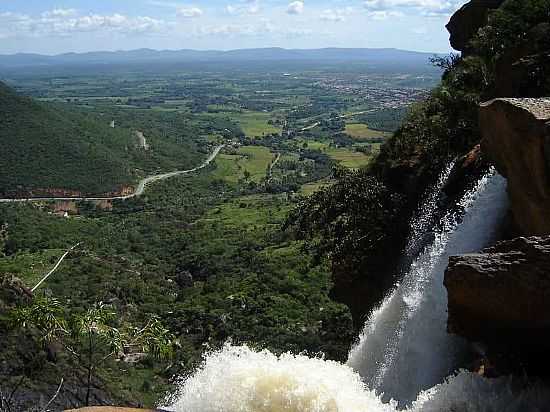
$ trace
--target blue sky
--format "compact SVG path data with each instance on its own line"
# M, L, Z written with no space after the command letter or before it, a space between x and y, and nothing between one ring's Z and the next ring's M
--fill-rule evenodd
M453 11L463 4L465 0L199 0L193 1L157 0L0 0L0 53L32 52L50 54L99 50L124 50L147 47L157 49L229 49L263 47L309 48L328 47L395 47L404 49L435 52L449 52L448 35L444 27Z

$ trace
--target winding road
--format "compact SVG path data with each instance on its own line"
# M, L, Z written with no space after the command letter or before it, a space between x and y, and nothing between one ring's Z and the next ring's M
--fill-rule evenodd
M192 173L205 167L211 163L217 156L224 146L224 144L216 147L206 160L201 165L189 170L174 171L167 173L149 176L140 181L134 193L122 196L106 197L39 197L15 199L11 198L4 199L0 199L0 203L32 202L47 201L80 201L87 200L91 201L114 200L123 200L128 199L142 195L148 186L152 183L172 177L180 175Z

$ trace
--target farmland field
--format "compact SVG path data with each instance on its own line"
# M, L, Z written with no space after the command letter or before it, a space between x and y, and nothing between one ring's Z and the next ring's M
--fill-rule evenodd
M388 137L388 133L374 130L370 129L367 124L355 123L347 123L345 129L345 133L346 133L355 139L360 140L365 140L375 138L384 138Z
M365 166L370 162L371 158L370 156L360 152L354 151L348 148L328 148L325 152L333 159L341 164L341 165L351 169L356 169Z
M280 133L281 129L268 124L268 122L272 116L268 113L258 112L246 112L235 114L234 118L241 128L246 136L251 138L258 137L273 133Z

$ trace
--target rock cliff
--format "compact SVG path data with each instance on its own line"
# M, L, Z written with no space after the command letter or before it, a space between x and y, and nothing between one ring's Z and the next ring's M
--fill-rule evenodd
M513 218L518 232L523 235L545 234L550 233L550 99L514 98L492 100L481 105L480 116L480 126L483 138L481 144L482 150L494 163L498 171L507 178Z
M455 49L466 53L470 50L469 43L470 41L480 28L486 25L490 10L498 8L505 0L471 0L454 13L446 27L450 34L450 44Z
M543 237L520 237L512 240L500 242L477 253L451 257L444 281L448 291L449 331L476 340L500 345L507 344L545 348L548 342L545 338L550 330L550 236Z

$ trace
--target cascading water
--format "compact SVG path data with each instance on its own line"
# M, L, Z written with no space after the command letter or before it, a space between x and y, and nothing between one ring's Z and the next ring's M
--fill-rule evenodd
M550 404L550 395L547 390L536 386L524 386L510 378L489 379L464 371L450 377L466 347L462 339L446 334L446 292L443 286L443 275L449 255L475 251L486 245L495 235L495 230L506 211L505 180L492 172L480 180L475 188L464 196L457 208L464 213L448 212L432 241L416 258L402 281L371 315L357 344L350 353L347 365L300 355L284 354L279 357L267 351L256 352L245 346L226 345L222 350L207 355L203 364L193 375L183 380L179 391L165 409L180 412L353 412L357 411L392 412L400 409L413 412L463 411L467 412L542 411ZM434 215L438 194L447 177L450 168L443 173L433 193L429 194L424 204L423 214L413 219L408 251L412 250Z
M433 242L424 249L412 264L410 269L401 282L369 319L357 345L350 353L348 364L359 372L369 387L382 394L383 399L397 399L402 405L413 401L421 390L427 389L441 382L458 364L460 354L464 352L464 342L460 338L446 333L446 316L447 298L443 283L443 275L450 255L476 251L487 245L495 236L495 231L507 210L505 181L500 175L489 175L482 178L473 190L465 195L458 205L464 212L463 220L459 225L456 211L449 212L442 220L442 228L435 235Z

